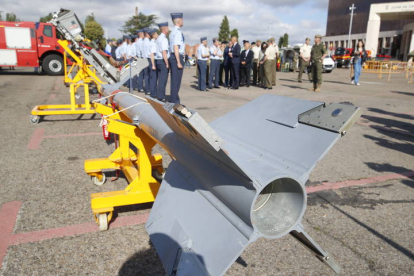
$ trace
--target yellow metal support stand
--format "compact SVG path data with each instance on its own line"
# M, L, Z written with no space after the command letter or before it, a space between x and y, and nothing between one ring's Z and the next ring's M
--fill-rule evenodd
M96 85L98 90L103 83L96 74L95 70L92 65L86 64L82 56L78 55L68 47L69 43L65 40L59 40L58 43L65 49L64 58L64 65L65 75L63 79L65 84L69 84L70 100L70 104L60 105L41 105L35 106L31 112L31 117L30 119L33 124L37 124L39 121L41 116L56 115L85 114L95 114L95 108L90 104L89 91L89 85L92 84ZM77 92L80 87L83 87L84 91L84 104L77 104L76 99ZM74 62L68 71L67 69L67 54L71 57ZM77 68L76 74L72 77L75 68Z
M146 134L136 126L127 121L125 117L120 113L113 116L108 121L107 130L112 133L119 135L119 147L107 158L85 160L85 172L92 177L94 184L101 185L105 182L106 178L102 170L113 169L122 170L129 183L129 184L124 190L108 192L96 193L91 195L91 205L94 216L99 226L100 230L108 230L108 224L112 217L114 207L151 202L155 200L160 184L153 175L163 176L164 171L162 164L162 156L159 154L152 154L151 151L156 143ZM107 105L96 104L97 112L106 115L111 114L115 111ZM132 144L137 150L135 153L131 148Z

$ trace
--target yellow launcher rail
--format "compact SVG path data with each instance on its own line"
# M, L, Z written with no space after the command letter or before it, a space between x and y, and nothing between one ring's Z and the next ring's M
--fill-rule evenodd
M121 113L115 114L115 110L108 106L96 103L96 112L111 117L108 121L108 131L119 136L119 147L107 158L90 159L85 161L84 166L86 173L91 176L94 184L100 186L104 184L107 179L103 170L121 170L130 184L123 190L95 193L91 195L91 206L95 220L101 231L107 230L109 222L111 221L115 207L153 202L158 192L164 172L162 165L162 155L157 153L152 153L152 150L156 143L143 131L138 127L132 124L126 116Z
M91 114L95 114L95 107L90 103L89 90L89 84L94 83L99 91L100 87L104 84L96 74L96 72L92 65L87 64L83 58L75 53L72 49L69 48L69 42L65 40L59 40L58 43L65 49L64 60L65 75L63 79L64 83L69 85L70 104L58 105L41 105L35 106L31 112L30 120L33 124L37 124L42 116L56 115ZM83 87L84 93L84 103L79 105L76 101L78 94L77 92L80 87ZM71 67L67 69L68 66L66 61L68 54L74 62Z

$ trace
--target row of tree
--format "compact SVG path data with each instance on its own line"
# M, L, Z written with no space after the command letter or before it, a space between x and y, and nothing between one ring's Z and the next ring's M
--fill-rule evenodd
M234 29L230 31L230 26L229 21L227 16L225 15L223 19L219 28L219 32L218 34L220 41L227 41L232 37L239 37L238 30L239 29ZM283 47L287 47L289 43L289 37L287 33L285 33L284 36L280 37L279 40L278 44L279 48Z
M20 22L20 18L19 20L16 15L13 13L6 13L6 16L4 21L3 18L1 14L1 11L0 13L0 21L15 22Z
M220 26L218 35L220 41L227 41L232 37L239 37L238 29L236 28L230 31L230 26L229 21L226 15L225 15L222 21Z
M134 15L127 20L120 30L123 34L132 35L136 34L137 30L145 28L150 28L156 26L155 22L158 17L152 14L146 15L140 12L138 15ZM104 31L101 24L97 22L93 13L92 13L86 17L84 26L81 22L84 33L87 38L93 41L100 41L102 46L106 46L106 41L104 38ZM220 25L219 30L218 36L221 41L228 41L232 37L239 37L238 29L236 28L231 30L229 21L227 16L225 15ZM289 42L289 37L287 33L283 34L285 35L279 38L278 44L279 48L283 47L287 47ZM12 22L16 22L20 21L14 13L6 13L6 21ZM39 22L47 22L51 20L54 14L50 13L47 15L39 18ZM1 13L0 15L0 21L2 21Z

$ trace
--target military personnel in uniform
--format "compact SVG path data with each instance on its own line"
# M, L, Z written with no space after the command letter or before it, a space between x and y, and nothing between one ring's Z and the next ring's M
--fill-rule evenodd
M174 25L174 27L169 36L170 42L170 54L169 60L171 72L170 95L170 103L180 103L179 92L181 84L183 73L184 59L185 47L185 43L184 36L181 30L183 26L183 13L171 13L171 17Z
M310 41L310 38L306 38L305 43L300 49L299 67L298 82L302 83L302 75L306 67L309 71L310 64L311 50L313 48L309 45ZM310 72L309 73L308 71L309 80L312 81L312 76Z
M157 86L157 99L165 102L165 95L166 87L168 79L169 61L168 60L170 55L169 50L169 43L167 38L168 32L169 34L168 22L164 22L159 24L158 25L161 32L156 41L156 54L155 58L156 62L157 74L158 81Z
M213 84L214 84L214 88L220 88L219 85L219 80L220 76L219 75L220 71L221 57L222 59L221 43L218 38L213 38L213 45L209 48L211 58L210 59L210 72L208 82L209 80L209 86L208 84L209 89L213 89ZM214 78L214 82L213 81Z
M209 50L206 48L207 44L207 37L202 37L200 40L201 44L199 46L197 50L197 55L198 75L198 89L201 91L209 91L206 87L206 81L207 65L207 61L209 57Z
M273 87L274 86L276 85L276 78L277 64L279 56L279 48L277 44L275 42L275 38L271 37L270 40L271 45L269 44L269 46L273 46L275 51L275 56L273 60L272 61L272 77L271 81Z
M136 51L136 57L139 59L143 58L142 53L143 49L142 48L144 37L144 31L145 30L141 29L137 31L138 38L136 42L135 41ZM143 70L138 74L137 79L137 88L139 92L144 92L144 72Z
M327 54L327 50L325 45L321 42L322 36L320 35L316 35L315 38L315 43L312 48L311 52L311 56L312 68L311 70L313 75L313 89L308 89L311 91L320 92L321 90L322 78L322 65L323 61Z
M107 39L107 43L105 47L105 51L104 52L109 55L111 55L112 41L113 40Z
M157 75L156 62L155 58L157 50L156 41L158 37L158 34L155 29L151 29L147 32L151 37L151 39L149 45L149 54L150 58L148 59L149 63L149 86L150 96L153 98L157 98Z
M150 57L149 48L150 40L150 36L148 32L149 30L150 29L147 28L143 29L144 35L141 46L141 58L146 59L148 60ZM145 94L149 94L150 93L149 80L149 67L146 67L141 71L143 75L142 74L143 81L143 85L145 93Z

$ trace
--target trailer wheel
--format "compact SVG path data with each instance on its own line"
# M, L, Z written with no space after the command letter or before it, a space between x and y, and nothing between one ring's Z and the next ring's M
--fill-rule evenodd
M52 54L45 57L42 63L42 66L46 74L54 76L57 75L63 75L64 69L63 63L63 59L61 56L54 54Z

